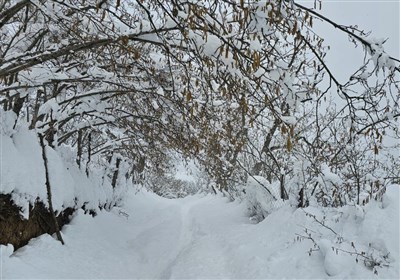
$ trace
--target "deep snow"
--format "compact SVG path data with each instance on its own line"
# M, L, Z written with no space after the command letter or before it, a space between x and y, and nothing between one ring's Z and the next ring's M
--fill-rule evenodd
M222 196L198 195L179 199L169 200L148 192L128 193L123 208L115 208L110 212L102 211L95 218L78 211L71 223L63 228L62 232L66 245L62 245L49 235L43 235L33 240L26 246L14 252L11 246L1 246L2 279L20 278L53 279L63 278L164 279L225 278L248 279L305 278L357 278L366 279L386 278L399 279L399 186L390 186L382 202L372 201L369 205L362 207L349 206L337 209L327 209L305 208L306 212L314 214L317 218L325 215L326 224L344 238L341 244L337 243L334 234L305 215L303 210L284 205L270 215L262 223L254 224L248 219L245 203L231 202ZM361 258L357 264L354 256L339 251L337 255L332 246L350 250L351 241L359 251L366 247L367 254L378 256L389 252L389 267L377 268L377 275L363 264ZM309 239L298 240L296 234L304 235L304 227L308 228L320 248L309 256L308 252L314 245Z
M35 201L40 200L47 206L47 190L45 186L45 172L41 149L36 132L28 129L29 124L24 124L14 129L13 126L17 116L11 111L3 111L0 107L0 194L11 194L15 204L21 208L21 213L27 219L29 215L29 204L34 205ZM128 188L132 186L131 180L127 180L124 176L119 176L117 186L114 190L111 184L111 179L106 175L110 173L105 164L96 164L97 159L93 156L89 177L85 173L84 168L79 169L76 163L76 151L67 145L60 145L56 150L46 146L46 153L48 161L49 177L51 185L53 209L59 212L69 207L79 208L84 205L86 210L97 209L101 206L116 204ZM121 162L121 174L123 174L123 167Z

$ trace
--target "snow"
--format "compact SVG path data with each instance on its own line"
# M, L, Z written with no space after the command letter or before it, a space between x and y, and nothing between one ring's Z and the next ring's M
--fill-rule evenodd
M33 206L37 198L47 206L47 190L45 184L45 172L42 154L42 149L38 141L37 134L23 125L13 130L12 128L15 121L15 114L0 110L1 118L2 122L0 128L0 148L1 168L0 193L11 194L13 199L17 206L21 207L21 214L28 219L29 203ZM85 204L86 209L96 209L100 206L110 203L111 199L119 200L119 196L123 196L124 190L116 190L114 191L109 180L102 180L102 170L91 169L91 173L88 178L84 171L79 169L74 159L76 154L67 146L61 146L54 149L46 146L46 153L48 160L49 178L52 189L53 208L57 211L61 211L69 207L80 207ZM128 184L122 184L120 188L124 189ZM117 196L116 191L120 192Z
M297 122L296 117L292 116L281 116L282 121L288 124L295 125Z
M34 137L37 135L27 132L20 132L15 134L11 137L0 135L2 164L1 189L1 193L14 193L14 199L16 199L18 193L19 195L25 198L27 202L34 202L37 197L41 197L46 198L47 193L46 192L44 176L45 173L43 164L37 164L43 162L41 153L41 149L38 142L29 141L29 138ZM18 205L23 207L23 211L29 211L25 209L26 203L22 202ZM43 173L43 177L39 175Z
M80 210L75 215L71 223L62 229L62 235L67 245L63 246L53 237L44 235L30 241L28 245L14 252L12 246L1 246L2 278L17 278L56 279L60 278L167 279L217 278L222 279L333 278L343 279L348 278L370 279L377 276L362 263L362 259L357 263L354 256L333 249L354 241L356 249L369 248L368 254L389 253L389 266L377 268L378 278L399 279L399 185L389 186L382 202L374 201L364 207L365 215L362 219L355 220L356 209L350 206L334 209L307 208L303 210L284 205L272 213L260 224L252 224L249 220L245 203L231 202L225 197L210 195L197 195L179 199L169 200L144 191L135 194L133 188L127 195L122 208L114 208L110 212L102 211L94 218ZM325 216L326 224L344 237L340 245L328 229L317 225L305 212L311 213L318 218ZM320 249L309 254L310 248L314 248L312 242L305 238L296 239L296 234L301 234L307 227Z
M279 80L281 75L278 69L274 69L270 71L269 74L270 78L274 81L278 81Z
M324 164L321 165L321 170L322 174L320 179L322 179L322 183L325 181L331 182L333 184L338 184L342 183L342 179L336 174L331 172L331 171L328 165L324 163Z
M204 51L205 55L212 56L217 52L218 48L221 44L220 40L217 36L213 35L208 35L207 41L205 42L204 47Z

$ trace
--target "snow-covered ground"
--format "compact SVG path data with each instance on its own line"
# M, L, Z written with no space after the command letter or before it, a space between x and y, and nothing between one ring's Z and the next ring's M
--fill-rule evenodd
M49 235L43 235L33 240L26 246L14 252L11 246L1 246L1 279L19 278L52 279L64 278L119 279L172 279L217 278L221 279L332 278L357 278L361 279L378 278L399 279L399 186L390 186L382 202L373 201L367 206L322 210L314 208L297 209L284 205L259 224L254 224L247 218L245 203L231 202L222 196L199 195L178 199L168 200L147 192L129 193L122 208L115 208L110 212L102 211L95 218L78 211L71 223L63 228L62 233L66 246L62 245ZM362 252L390 266L377 267L377 275L365 266L363 257L352 255L341 250ZM296 236L310 234L320 249L309 253L314 243L309 239ZM325 228L304 212L314 215L319 220L325 218Z

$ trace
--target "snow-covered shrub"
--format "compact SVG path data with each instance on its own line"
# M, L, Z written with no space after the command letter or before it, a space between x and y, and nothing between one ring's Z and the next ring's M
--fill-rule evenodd
M0 228L1 228L0 243L11 243L17 248L26 244L32 238L44 233L55 233L59 235L59 227L69 222L71 216L75 210L81 208L93 215L101 209L109 209L119 204L132 184L128 175L129 166L126 161L121 159L118 168L112 160L107 166L98 155L93 155L89 164L79 166L76 161L76 149L65 143L54 146L47 145L38 131L29 128L29 124L21 120L16 124L16 117L14 112L0 110L1 121L0 126L1 184L0 193L2 201L8 210L1 213ZM17 235L17 230L24 234ZM86 162L82 159L81 163Z
M260 222L266 217L273 211L284 204L280 197L279 188L279 184L277 183L270 184L264 177L260 176L253 176L248 178L247 183L243 186L242 193L242 198L247 205L249 212L250 219L256 222Z
M399 185L391 185L389 190L390 196L384 194L380 200L371 202L367 205L348 205L341 207L327 207L323 208L310 206L306 208L297 210L307 217L301 225L302 229L296 235L296 241L306 241L310 243L310 247L308 253L310 256L316 254L323 258L323 262L325 271L329 276L338 276L344 270L348 270L354 263L364 266L376 274L390 266L396 261L393 257L398 255L398 248L392 245L398 243L398 236L392 236L394 231L398 231L398 219L389 228L383 229L381 228L383 224L387 225L388 221L392 219L393 213L398 213L398 201Z

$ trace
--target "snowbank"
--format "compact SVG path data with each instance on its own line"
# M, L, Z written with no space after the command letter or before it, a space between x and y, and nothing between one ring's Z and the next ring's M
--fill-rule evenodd
M28 218L29 204L33 205L36 200L40 200L47 206L47 193L45 183L45 173L44 164L42 156L42 150L35 132L23 126L13 129L13 124L15 121L15 115L11 112L7 112L1 111L0 140L1 173L0 188L0 194L12 194L12 198L16 205L22 208L22 213L25 218ZM52 191L53 210L60 211L69 207L81 208L84 204L86 209L94 209L120 199L123 194L126 190L127 185L119 185L120 190L114 191L109 180L101 172L101 170L93 170L88 178L84 171L79 169L73 159L73 151L67 146L61 146L55 150L49 147L45 148L48 159L49 173ZM114 197L118 191L120 197Z

